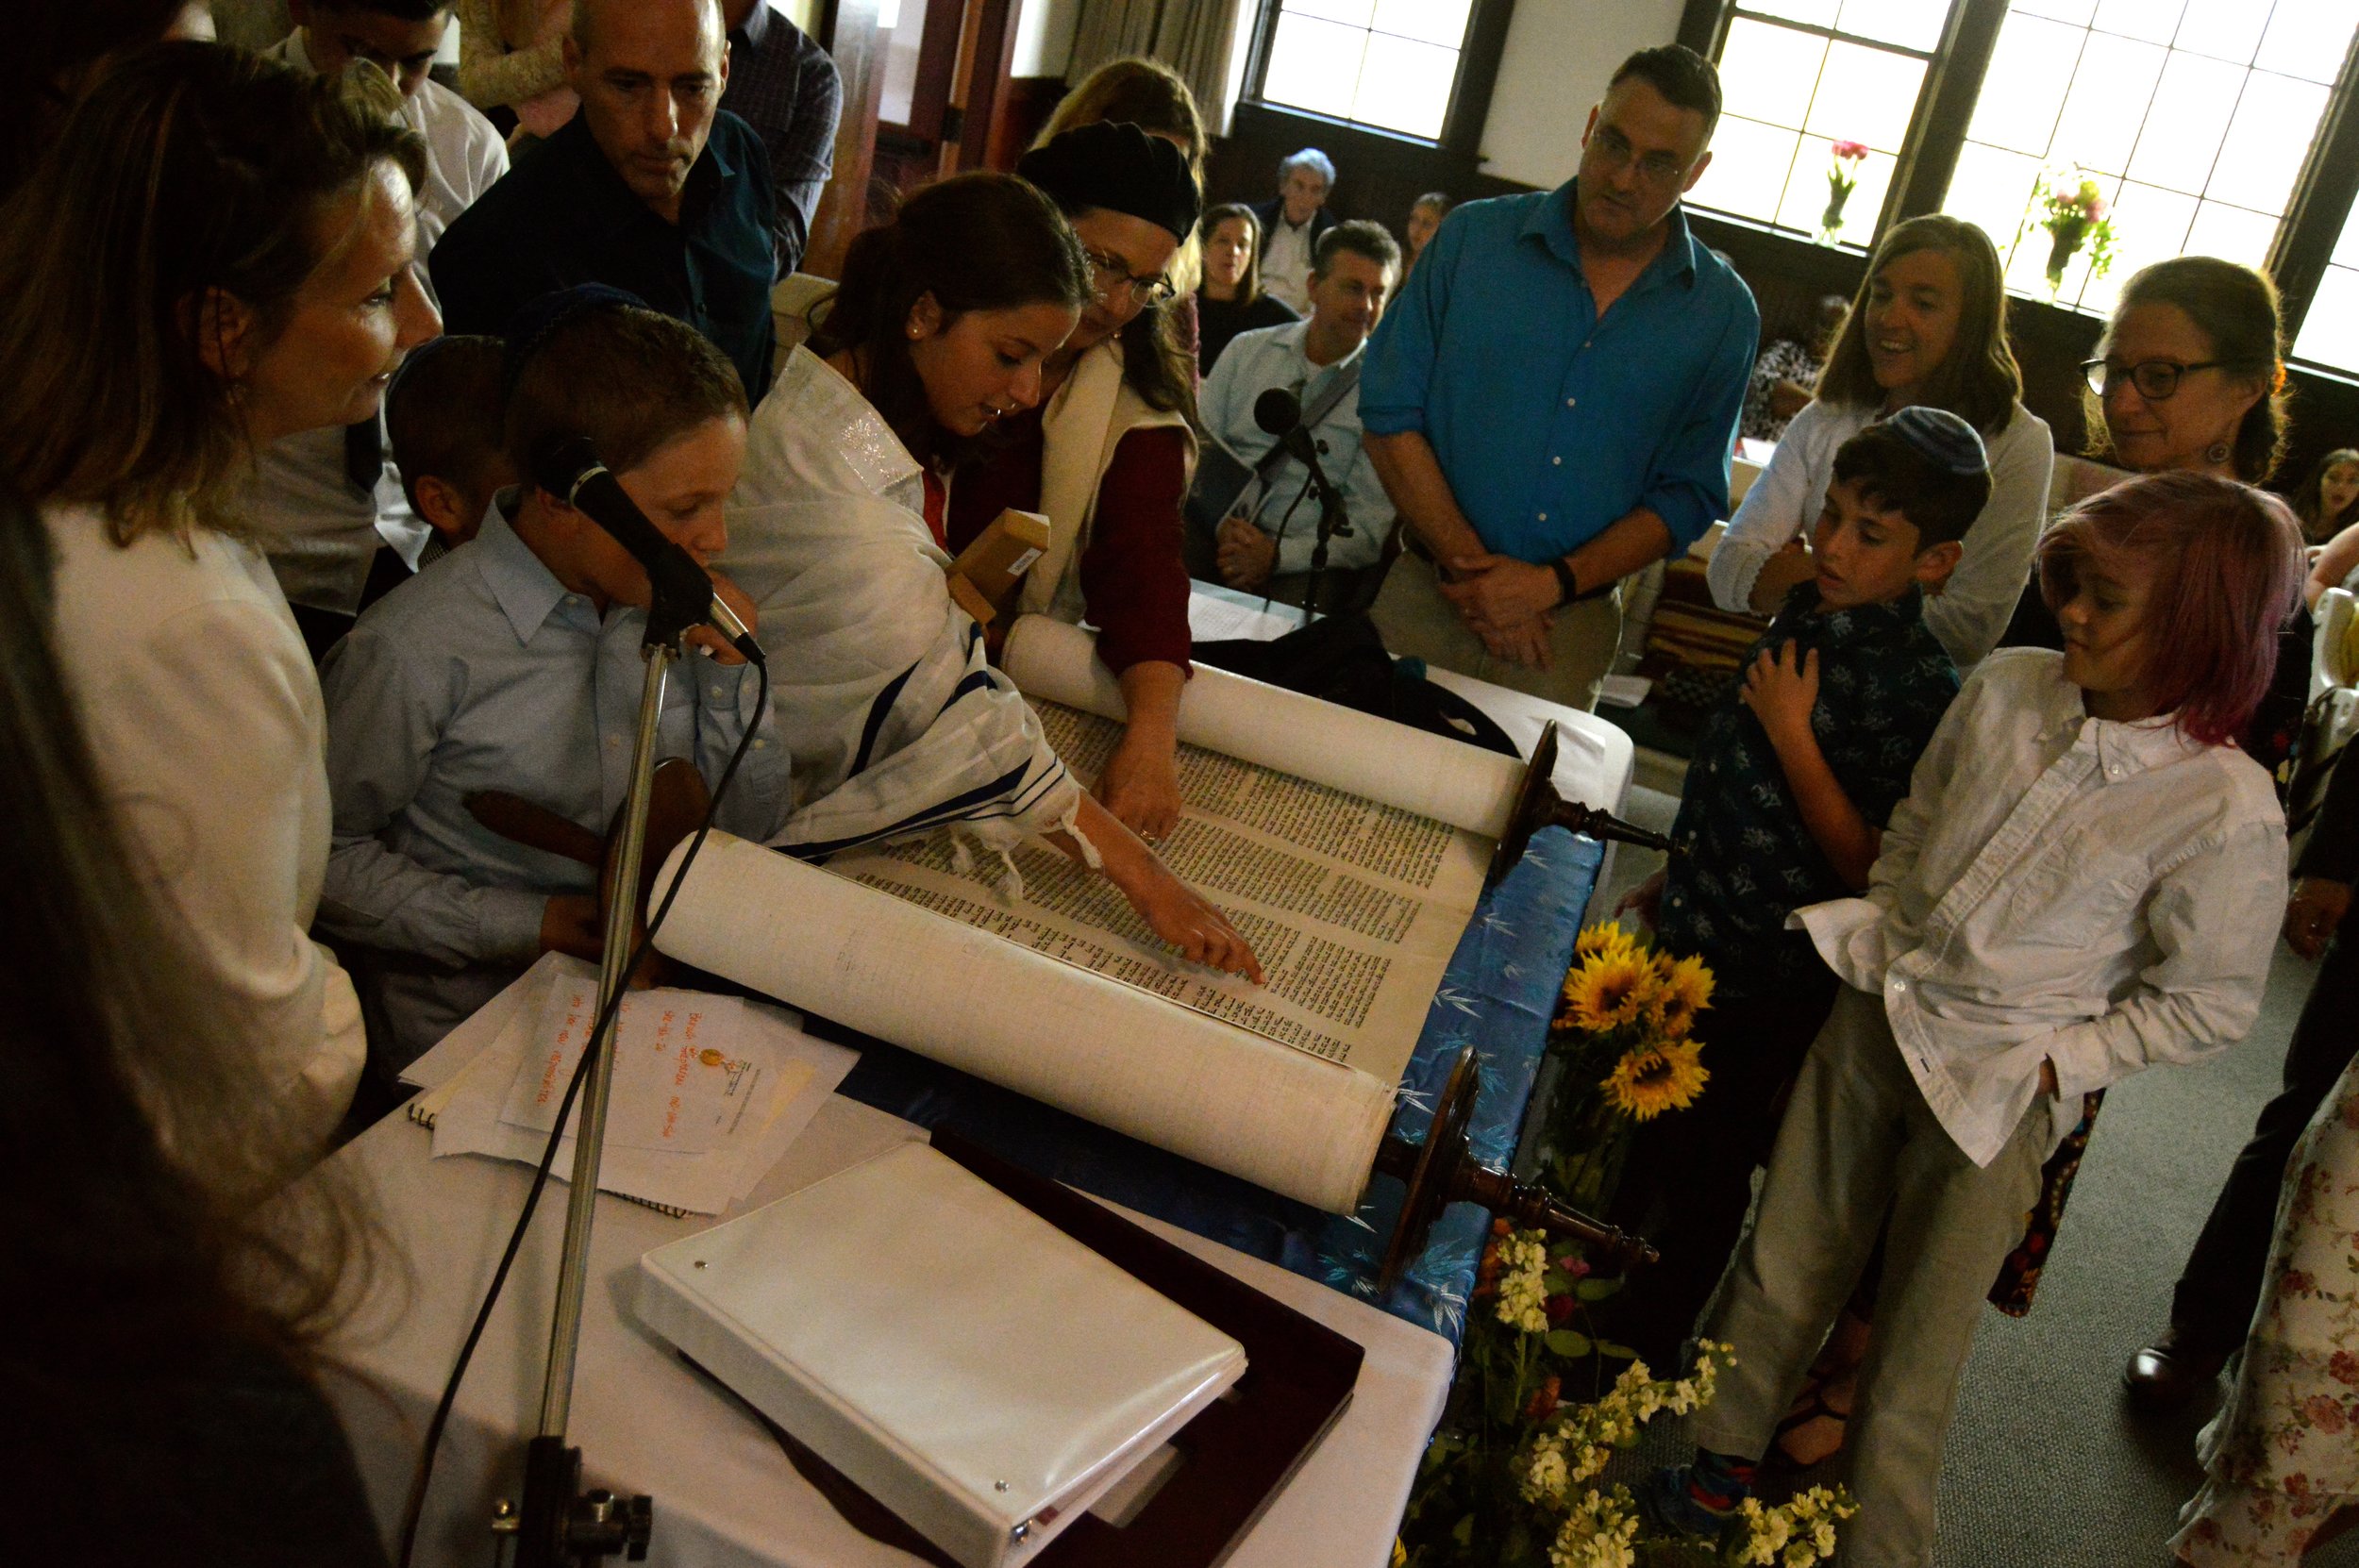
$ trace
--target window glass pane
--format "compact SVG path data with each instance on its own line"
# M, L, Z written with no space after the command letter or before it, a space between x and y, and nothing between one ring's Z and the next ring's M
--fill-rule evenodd
M2255 63L2259 68L2326 84L2334 82L2350 46L2354 26L2359 24L2359 0L2276 0Z
M1794 130L1724 114L1714 135L1711 162L1688 198L1698 205L1767 221L1775 218L1795 158L1799 136Z
M2337 266L2326 270L2293 348L2296 358L2349 370L2359 369L2359 272ZM2352 226L2346 225L2346 237Z
M1987 234L2004 260L2014 244L2041 171L2041 159L1970 142L1963 147L1943 210L1978 225Z
M2183 253L2197 204L2193 197L2156 187L2125 182L2116 202L2113 216L2116 239L2112 267L2103 278L2089 279L2076 297L2083 309L2101 312L2110 310L2126 278L2149 263ZM2063 299L2074 300L2073 277L2068 275ZM2085 252L2075 263L2075 273L2085 272ZM2045 230L2038 237L2046 243Z
M1723 114L1798 127L1807 112L1828 47L1827 41L1817 35L1741 19L1732 22L1718 67L1723 92Z
M2175 48L2241 64L2249 64L2258 47L2267 17L2267 7L2250 0L2190 0L2172 44Z
M2234 66L2196 56L2173 53L2168 58L2126 174L2131 178L2194 194L2206 189L2223 138L2239 99L2247 73Z
M2252 211L2223 203L2206 201L2199 207L2183 248L2186 254L2213 256L2261 269L2267 259L2279 222L2273 214Z
M2313 136L2327 108L2328 90L2319 85L2257 73L2250 78L2205 192L2208 195L2256 209L2282 213L2288 204Z
M1782 18L1814 25L1833 26L1840 9L1840 0L1745 0L1741 7L1743 11Z
M1455 76L1456 50L1377 33L1368 35L1352 119L1429 139L1440 136Z
M2086 36L2083 30L2018 12L2011 12L2001 26L1985 81L1994 88L1981 93L1967 134L1969 141L2045 157Z
M2080 27L2085 27L2094 18L2097 0L2015 0L2010 11L2063 22Z
M2183 0L2100 0L2092 25L2100 32L2166 44L2172 41L2183 9Z
M1779 225L1816 234L1832 195L1827 175L1833 162L1831 140L1807 136L1801 138L1784 194L1775 219ZM1839 232L1841 242L1866 246L1873 241L1895 163L1891 157L1873 153L1853 166L1857 184L1846 201L1843 225Z
M2331 259L2332 264L2359 270L2359 208L2354 208L2353 216L2348 217Z
M1350 118L1368 35L1364 30L1291 12L1281 13L1274 34L1263 85L1263 98L1338 118Z
M1808 118L1801 126L1806 132L1832 139L1857 141L1882 151L1897 152L1903 144L1924 74L1924 62L1909 57L1838 42L1831 46Z
M1472 0L1376 0L1372 25L1379 31L1444 46L1455 52L1464 40ZM1455 58L1447 69L1455 76Z
M1351 25L1364 27L1370 23L1374 0L1282 0L1281 9L1285 12L1334 21Z
M1843 32L1929 53L1938 46L1950 6L1948 0L1846 0L1838 25Z
M2167 52L2155 46L2092 33L2084 46L2049 156L2060 163L2079 163L2112 173L2123 170L2133 153Z

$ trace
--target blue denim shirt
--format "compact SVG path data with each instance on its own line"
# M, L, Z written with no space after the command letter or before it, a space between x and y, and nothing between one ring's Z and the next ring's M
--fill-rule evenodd
M1850 894L1804 825L1781 762L1760 721L1732 686L1711 716L1687 775L1658 922L1658 938L1669 952L1701 956L1715 971L1716 992L1724 1002L1777 996L1789 982L1826 972L1806 933L1785 928L1791 909ZM1798 585L1767 632L1746 653L1746 670L1762 651L1791 642L1818 654L1820 691L1810 720L1823 757L1851 804L1868 823L1882 828L1910 787L1913 770L1961 686L1954 663L1922 619L1922 591L1912 587L1899 601L1822 611L1815 584Z
M1730 453L1758 337L1759 317L1749 290L1729 266L1694 239L1676 206L1664 249L1600 320L1582 272L1572 225L1574 183L1551 192L1465 203L1449 213L1380 324L1367 349L1359 408L1364 428L1377 436L1416 431L1428 437L1461 509L1489 550L1537 563L1568 553L1637 508L1650 508L1669 528L1678 554L1726 513Z

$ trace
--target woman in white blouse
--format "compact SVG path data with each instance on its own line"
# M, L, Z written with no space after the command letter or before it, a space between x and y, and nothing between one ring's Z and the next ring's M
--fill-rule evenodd
M2049 427L2020 403L2021 378L2005 333L2003 280L1996 250L1982 229L1954 218L1929 214L1895 225L1883 237L1817 384L1815 397L1789 424L1767 468L1748 493L1711 559L1707 574L1716 604L1727 609L1774 614L1792 587L1815 576L1806 541L1825 500L1836 448L1868 423L1911 404L1938 407L1967 420L1985 439L1991 472L1991 498L1964 539L1964 557L1945 586L1926 602L1925 621L1963 671L1977 663L1999 641L2022 588L2044 517L2054 452Z
M319 79L220 45L175 42L118 65L75 110L49 160L15 200L0 258L0 462L39 503L56 560L54 642L104 784L136 857L163 897L208 1009L278 1092L277 1104L254 1108L255 1125L320 1148L348 1106L365 1054L350 981L309 934L330 840L322 702L310 660L280 592L228 507L258 449L296 431L369 418L402 356L440 326L411 271L423 146L396 122L391 83Z

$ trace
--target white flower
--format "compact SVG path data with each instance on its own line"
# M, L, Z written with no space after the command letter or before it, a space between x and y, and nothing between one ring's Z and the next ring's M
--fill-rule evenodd
M1548 1251L1544 1232L1517 1232L1506 1239L1501 1247L1502 1267L1498 1279L1498 1294L1496 1311L1500 1323L1526 1334L1544 1334L1549 1326L1546 1309L1545 1276L1548 1264Z

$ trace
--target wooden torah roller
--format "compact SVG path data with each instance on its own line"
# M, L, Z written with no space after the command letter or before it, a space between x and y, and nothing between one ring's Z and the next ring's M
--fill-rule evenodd
M1541 1187L1514 1183L1506 1174L1482 1165L1472 1158L1467 1135L1480 1090L1480 1068L1473 1046L1461 1050L1421 1144L1389 1136L1379 1149L1374 1171L1401 1179L1409 1188L1386 1248L1379 1275L1379 1294L1388 1293L1425 1247L1432 1225L1448 1203L1473 1202L1524 1228L1539 1228L1581 1243L1600 1268L1621 1269L1657 1261L1660 1254L1648 1243L1565 1206Z
M1665 852L1673 849L1669 838L1619 820L1601 809L1564 799L1552 783L1558 748L1558 726L1551 720L1546 726L1531 759L1506 832L1500 837L1485 876L1485 888L1495 887L1523 856L1533 835L1544 826L1558 826L1599 840L1614 840Z

